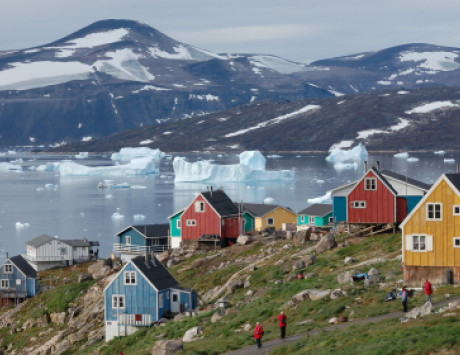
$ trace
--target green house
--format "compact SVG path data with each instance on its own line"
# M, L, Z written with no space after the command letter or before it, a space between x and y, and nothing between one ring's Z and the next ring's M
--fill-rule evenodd
M322 226L326 226L333 223L333 209L332 204L318 204L318 203L310 206L301 211L297 215L297 222L298 226L304 225L321 227Z
M168 217L170 224L171 248L180 248L182 240L181 218L183 213L186 209L181 209L181 210Z

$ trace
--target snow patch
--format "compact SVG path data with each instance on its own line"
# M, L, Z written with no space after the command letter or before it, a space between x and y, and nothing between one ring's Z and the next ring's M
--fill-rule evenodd
M439 109L448 108L456 108L460 106L449 101L437 101L435 102L429 103L421 105L412 109L408 111L406 111L406 114L421 113L428 113Z

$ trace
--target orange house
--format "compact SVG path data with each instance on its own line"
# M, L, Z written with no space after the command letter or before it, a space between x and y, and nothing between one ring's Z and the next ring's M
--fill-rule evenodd
M402 230L402 258L404 269L404 280L408 285L421 286L426 278L436 284L460 284L460 174L443 174L433 185L427 193L404 220L400 226Z

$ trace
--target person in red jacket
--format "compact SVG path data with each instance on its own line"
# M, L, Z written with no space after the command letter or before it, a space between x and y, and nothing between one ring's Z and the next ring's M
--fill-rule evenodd
M279 324L281 335L281 339L284 339L286 335L287 317L284 313L285 312L281 311L278 317Z
M264 330L260 322L257 322L254 331L254 336L257 342L257 347L260 348L261 348L262 345L261 341L264 334Z
M426 278L425 286L426 302L428 302L432 303L431 296L432 292L433 294L432 286L429 280L427 279Z

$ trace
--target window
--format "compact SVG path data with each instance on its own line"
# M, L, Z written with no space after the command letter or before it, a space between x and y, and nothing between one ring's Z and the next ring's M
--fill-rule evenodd
M366 208L366 201L354 201L353 203L353 207L356 208Z
M20 279L16 279L16 284L17 286L21 286L22 282L22 280Z
M2 279L0 285L0 286L2 289L9 288L9 280L7 279Z
M330 222L328 223L333 223L334 221L334 217L329 217L328 221Z
M428 203L427 206L427 220L442 220L442 204L440 203Z
M274 218L267 218L267 225L272 226L274 225Z
M127 245L131 245L131 236L126 236L125 239L125 244Z
M205 203L202 201L198 201L196 202L195 203L195 212L204 212L205 210Z
M178 302L178 294L173 294L172 299L173 302Z
M309 217L309 224L315 224L315 217Z
M453 246L456 248L460 248L460 237L455 237L453 238L454 240Z
M12 274L13 272L13 265L9 264L5 264L4 267L4 273L7 274Z
M124 273L124 284L127 285L135 285L137 284L136 279L136 272L134 271L127 271L125 272Z
M66 255L67 253L67 248L65 247L61 247L60 250L61 255Z
M125 296L123 295L112 295L112 308L115 309L120 309L125 308Z
M187 219L186 224L188 226L196 226L196 220L194 219Z
M365 190L377 190L377 179L375 178L366 178L365 181Z
M300 220L301 222L305 222L305 216L300 216Z
M177 229L181 229L181 219L178 219L177 222L176 227L177 225Z
M432 251L433 247L432 236L428 235L410 235L406 236L406 250L421 252Z
M453 215L455 216L459 216L460 214L460 205L454 205L453 208Z

